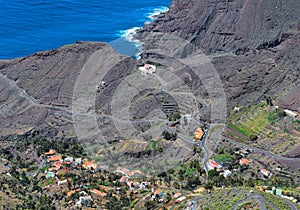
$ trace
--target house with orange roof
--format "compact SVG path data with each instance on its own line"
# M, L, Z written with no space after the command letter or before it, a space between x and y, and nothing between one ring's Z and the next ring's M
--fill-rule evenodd
M249 165L249 164L251 161L246 158L243 158L239 161L240 165Z
M108 194L106 193L96 189L93 189L91 192L101 197L104 197Z
M222 165L221 165L215 161L210 159L211 160L209 160L207 165L209 170L217 169L221 169L222 167Z
M52 167L47 170L49 171L58 171L60 168L60 166L54 166L56 167Z
M200 141L201 141L205 133L204 132L202 129L203 128L198 128L194 134L195 136L195 140Z
M72 190L66 193L67 197L69 197L73 194L77 192L79 190Z
M154 197L155 196L157 195L161 197L163 195L163 191L161 189L157 189L154 193Z
M55 162L62 161L62 155L55 155L57 156L53 156L49 157L48 161L51 162Z
M49 152L43 153L47 156L50 156L56 154L56 150L52 149L50 149Z
M269 170L265 169L261 169L260 173L261 171L261 175L262 174L267 177L270 177L272 174Z
M123 176L123 178L122 176L120 180L119 180L121 183L126 182L128 177L127 176Z
M97 163L93 161L86 161L86 162L82 164L82 167L88 170L96 170L98 167Z
M116 171L118 173L120 173L127 176L127 174L131 171L124 167L118 167Z
M143 175L143 173L141 171L137 170L133 170L129 172L126 174L130 177L132 177L138 175Z
M181 196L182 195L179 191L178 193L174 194L172 198L175 199Z

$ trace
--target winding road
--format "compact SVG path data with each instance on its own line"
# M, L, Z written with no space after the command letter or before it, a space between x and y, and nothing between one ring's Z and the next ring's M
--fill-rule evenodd
M275 210L281 210L271 202L265 198L261 195L257 194L253 194L251 195L250 195L244 199L240 201L234 205L234 210L237 210L239 206L243 204L245 202L250 201L248 200L252 199L258 202L261 210L267 210L263 202L267 203L270 206ZM291 210L297 210L298 208L291 202L287 200L284 201L290 206Z

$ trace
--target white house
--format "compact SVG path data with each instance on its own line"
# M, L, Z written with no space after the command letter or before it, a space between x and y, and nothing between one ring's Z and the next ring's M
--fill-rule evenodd
M187 197L185 196L183 196L179 198L176 200L176 203L180 203L187 199Z
M156 67L155 65L145 64L144 66L140 67L139 68L140 71L144 74L152 74L156 72Z
M226 178L231 176L232 174L233 173L229 170L225 170L223 174L224 177Z
M283 111L289 116L294 118L298 118L298 114L290 110L286 109Z

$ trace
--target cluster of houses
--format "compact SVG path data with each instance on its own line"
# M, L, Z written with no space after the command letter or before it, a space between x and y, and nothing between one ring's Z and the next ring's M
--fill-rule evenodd
M219 163L219 162L212 159L210 159L207 164L208 170L214 170L214 169L222 173L219 174L222 175L226 178L231 176L232 174L233 173L229 170L224 170L223 167L222 163ZM239 164L242 166L247 166L251 164L252 162L253 161L245 157L252 152L251 151L250 149L242 149L234 153L241 155L243 157L239 160ZM261 169L260 172L264 177L270 178L272 175L271 171L270 171L267 169Z
M267 190L266 188L268 187L260 187L259 190L263 192L265 192L276 195L291 201L291 202L295 203L299 203L299 201L293 197L292 196L288 196L284 195L283 190L279 188L273 187L272 186L272 190Z
M138 170L127 170L129 169L123 167L119 167L115 172L124 175L120 178L119 182L122 183L126 183L131 192L137 192L142 190L145 191L145 190L151 192L151 196L150 194L142 199L146 201L149 200L160 202L164 202L166 200L165 196L166 196L163 189L156 186L151 185L151 182L140 181L140 177L145 175L140 171ZM171 199L170 204L178 204L182 202L187 199L185 195L184 197L181 193L177 193L172 196L172 201Z
M44 153L45 162L48 162L44 172L41 176L47 180L51 178L56 182L53 184L49 184L43 188L49 190L53 193L65 191L65 198L68 205L78 208L85 206L91 206L96 203L96 204L105 205L109 200L107 196L110 192L118 193L122 191L122 187L100 185L97 189L92 189L87 186L80 186L74 187L72 178L60 180L60 171L69 170L74 172L79 172L79 169L87 170L91 171L91 174L102 173L102 172L96 162L87 159L70 157L59 154L54 149L50 149L49 152ZM148 181L144 181L145 175L139 170L130 170L124 167L120 167L115 170L115 174L119 174L120 180L113 180L113 182L119 181L120 186L126 186L129 190L127 193L128 197L132 192L135 199L140 199L146 201L166 202L167 194L164 190L163 186L155 186ZM180 193L173 194L171 201L167 205L176 205L186 200L188 198ZM149 193L146 196L141 198L141 193L146 191ZM69 189L68 185L73 186ZM76 197L72 196L77 193Z
M47 152L43 154L45 155L43 156L48 164L48 166L44 172L41 176L47 179L51 178L55 178L56 180L55 184L51 185L46 185L43 189L48 189L55 190L55 187L64 187L68 185L68 183L72 184L72 178L68 178L61 181L58 177L59 172L65 170L73 170L71 169L77 170L78 168L82 168L85 170L89 170L94 173L99 172L99 167L96 162L89 160L81 158L76 158L68 156L64 157L63 155L57 153L55 149L51 149ZM72 197L71 196L76 193L79 193L78 201L74 203L73 199L69 201L68 204L73 204L77 207L88 206L93 202L93 198L85 190L89 188L85 186L81 186L77 190L73 190L66 192L66 198ZM106 192L102 192L96 189L94 189L89 192L99 197L104 197L108 194Z

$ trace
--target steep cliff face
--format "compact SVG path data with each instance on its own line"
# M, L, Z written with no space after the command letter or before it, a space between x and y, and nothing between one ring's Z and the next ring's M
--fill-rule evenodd
M230 108L236 105L248 105L263 99L267 96L276 97L284 94L284 91L292 89L300 83L299 75L300 69L299 52L300 47L299 43L300 31L300 3L296 0L190 0L186 1L174 0L167 13L162 15L154 22L148 25L137 33L137 38L144 42L144 57L154 56L147 52L156 43L146 38L157 32L160 32L180 37L189 42L192 47L181 55L185 57L199 49L211 58L211 61L219 74L223 83L227 97L228 104ZM289 106L296 109L293 100Z
M172 33L190 41L206 53L223 52L232 52L236 54L241 54L252 50L269 48L279 45L285 38L285 34L297 30L300 22L300 3L296 0L191 0L185 1L179 0L175 0L170 7L170 11L151 24L146 26L140 33L153 31L157 32Z

